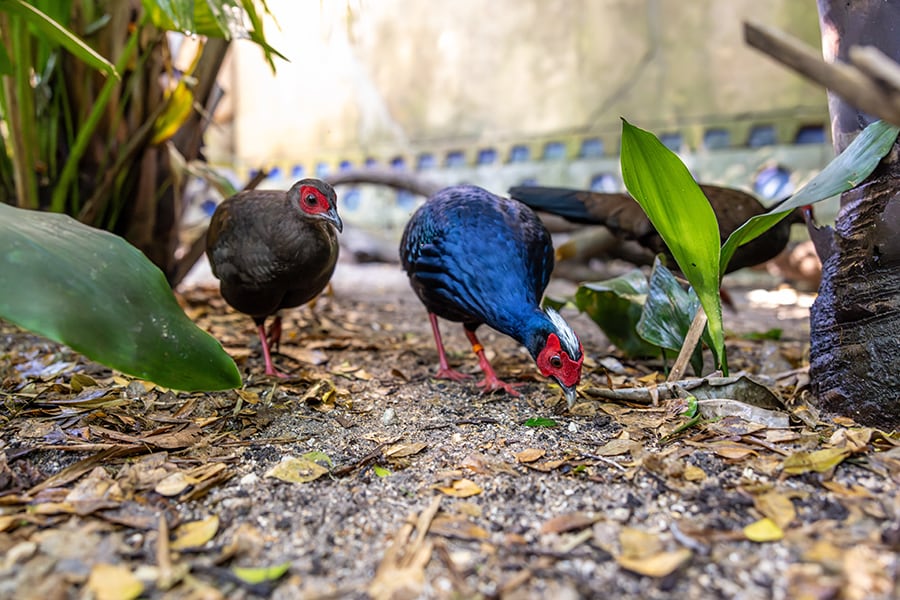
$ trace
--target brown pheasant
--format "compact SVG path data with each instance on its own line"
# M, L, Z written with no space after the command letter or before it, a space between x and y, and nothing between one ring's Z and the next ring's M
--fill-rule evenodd
M323 290L333 274L339 253L337 233L342 231L342 221L337 211L335 190L327 183L316 179L303 179L294 184L288 191L272 190L247 191L236 194L221 203L212 217L207 234L207 252L213 273L219 279L222 296L233 308L252 317L256 324L262 347L267 375L285 376L274 368L269 347L278 345L281 332L281 317L276 313L281 309L299 306L311 300ZM264 321L271 315L276 315L267 335Z

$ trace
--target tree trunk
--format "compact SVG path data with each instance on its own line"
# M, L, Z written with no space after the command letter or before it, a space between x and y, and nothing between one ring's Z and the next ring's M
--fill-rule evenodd
M822 281L817 299L811 308L810 369L814 392L826 410L851 416L858 422L888 430L900 427L900 185L900 145L896 145L865 183L843 195L834 233L833 254L823 258ZM896 0L857 0L851 3L840 0L818 0L825 59L847 61L850 46L873 45L896 61L900 60L900 3ZM871 119L829 92L829 101L835 149L839 153Z

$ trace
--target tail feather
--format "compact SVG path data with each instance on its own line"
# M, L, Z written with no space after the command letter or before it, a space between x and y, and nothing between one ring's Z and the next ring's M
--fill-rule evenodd
M509 189L510 197L521 202L534 209L548 212L563 217L572 222L587 224L596 224L599 220L589 213L582 198L580 190L565 188L533 186L516 186Z

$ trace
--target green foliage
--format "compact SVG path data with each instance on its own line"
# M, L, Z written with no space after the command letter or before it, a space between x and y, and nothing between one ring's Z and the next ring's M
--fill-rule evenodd
M677 354L682 346L689 330L693 319L699 308L699 300L693 289L685 290L668 268L664 267L657 256L650 278L648 294L639 320L636 326L636 332L646 341ZM698 345L692 354L691 365L696 375L701 377L703 368L702 346ZM704 332L704 339L709 346L711 341L707 328Z
M720 266L722 274L737 247L754 239L772 227L788 215L794 209L821 201L853 188L865 180L891 148L898 135L900 128L879 121L871 124L862 131L847 148L786 202L765 214L754 217L730 235L721 250Z
M196 107L213 110L207 103L226 45L210 41L247 37L261 46L271 67L280 55L265 42L262 15L269 13L265 0L142 0L142 4L93 0L4 0L0 4L0 71L6 80L0 87L0 143L0 202L70 214L87 224L117 232L140 248L168 274L174 272L173 240L180 215L174 208L186 179L171 166L169 156L179 156L180 164L191 164L199 157L200 139L208 119L201 119ZM165 30L201 35L196 58L182 75L175 69ZM161 153L159 146L176 139ZM162 234L158 222L171 229Z
M640 270L635 270L607 281L585 283L578 287L572 302L579 310L587 314L597 323L612 343L630 357L643 357L658 356L660 352L657 346L649 343L637 334L636 327L641 316L648 291L648 282L646 277Z
M719 290L719 256L720 238L717 221L709 202L680 159L651 133L632 126L623 119L621 166L624 182L629 192L638 202L670 250L678 265L696 292L707 315L709 332L713 349L723 373L728 374L724 348L724 331Z
M147 11L154 25L162 29L186 32L229 40L236 36L246 36L263 49L266 60L274 74L275 70L274 57L288 60L267 43L264 36L262 18L256 8L256 0L142 0L142 4ZM244 28L242 14L250 23L250 28ZM261 5L264 12L269 13L266 3L262 0Z
M683 163L651 133L633 126L623 119L621 167L627 189L643 208L655 228L668 246L680 268L697 294L709 320L708 325L709 343L720 367L727 376L727 365L719 288L725 268L737 247L754 239L775 225L795 208L821 201L850 189L865 180L892 146L900 129L877 121L861 132L850 146L789 200L768 213L754 217L733 233L720 249L718 225L709 203Z
M117 236L84 225L67 216L14 208L0 203L0 274L6 288L0 298L0 316L20 326L67 345L97 361L132 375L153 381L165 387L190 391L230 389L241 385L241 378L236 366L217 341L187 318L175 299L162 273L139 251Z
M557 426L558 424L555 420L547 418L541 417L533 417L526 420L524 424L526 427L549 428Z
M607 281L583 283L577 291L571 302L580 310L586 313L600 326L604 333L627 357L648 357L659 356L666 349L676 354L682 346L694 316L699 307L699 301L692 289L685 290L671 272L657 259L654 265L649 281L642 271L636 269L619 277ZM700 375L702 370L702 348L698 347L692 356L691 363L696 374ZM705 341L710 344L708 330L704 335Z

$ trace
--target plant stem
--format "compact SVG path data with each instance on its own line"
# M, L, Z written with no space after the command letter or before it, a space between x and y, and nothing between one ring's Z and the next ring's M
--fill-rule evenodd
M94 132L102 117L106 107L116 86L121 84L120 80L108 76L86 120L79 130L74 143L53 192L51 200L51 210L55 212L64 212L68 189L76 175L79 164ZM117 72L121 73L125 71L138 44L144 16L142 20L132 32L124 49L115 66Z
M17 200L17 206L32 209L38 208L37 177L35 170L35 140L33 91L30 83L31 71L30 48L27 25L22 19L14 16L3 15L0 28L11 42L10 55L19 66L15 71L12 78L4 78L4 87L7 103L7 122L10 129Z

